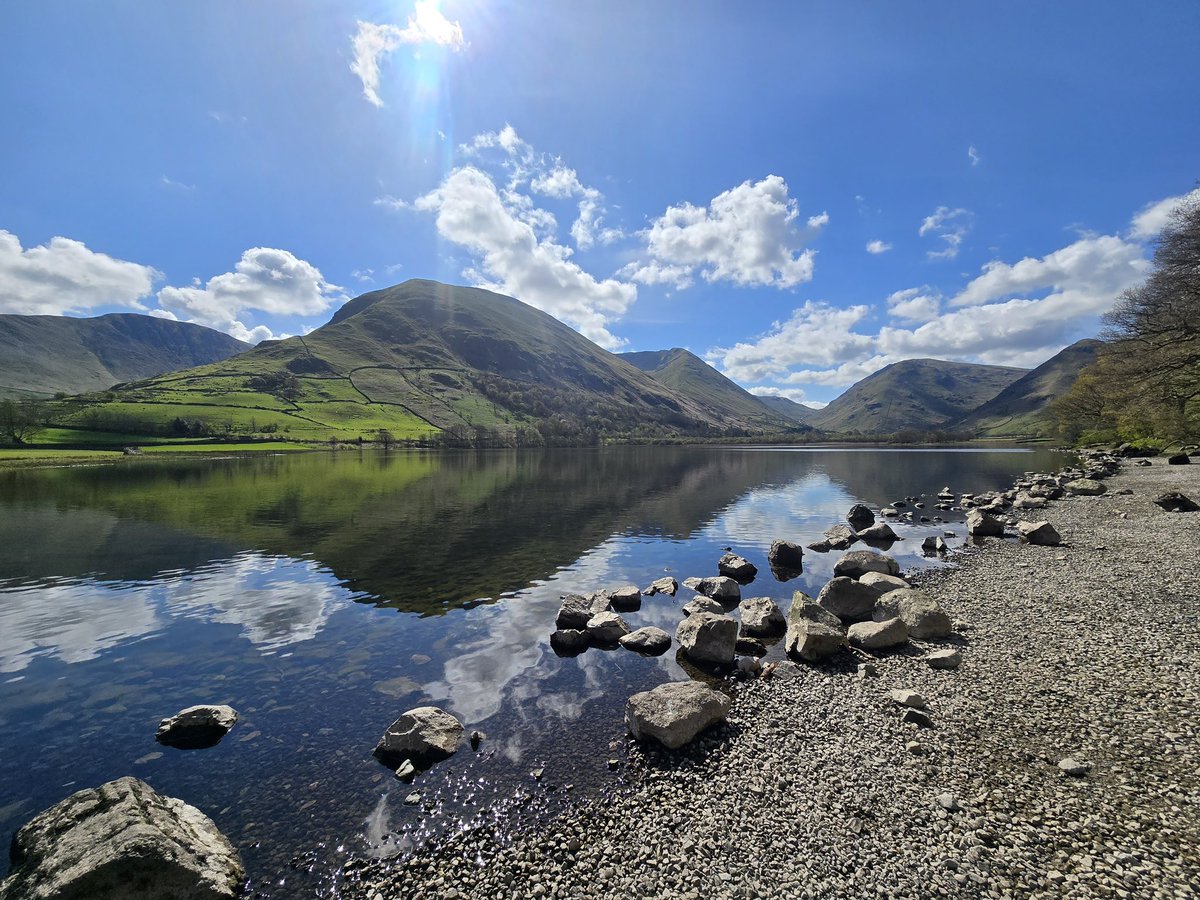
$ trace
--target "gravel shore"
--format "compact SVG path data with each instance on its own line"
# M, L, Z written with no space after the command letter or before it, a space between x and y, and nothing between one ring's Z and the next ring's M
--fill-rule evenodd
M924 644L878 659L875 676L861 676L849 655L832 666L780 665L773 678L739 684L729 720L680 752L631 748L629 788L564 813L535 835L502 844L482 830L447 839L435 851L395 863L354 861L344 871L339 890L344 898L639 897L751 898L980 896L1193 898L1200 889L1200 513L1166 513L1151 500L1171 488L1200 500L1200 466L1168 467L1157 459L1151 468L1124 467L1101 497L1073 497L1016 517L1051 521L1066 541L1063 547L1022 546L1013 538L989 539L959 556L960 566L914 577L954 617L963 663L957 671L934 671L922 658ZM932 729L904 722L888 691L914 689L928 701ZM1067 775L1058 765L1066 757L1091 767L1084 775Z

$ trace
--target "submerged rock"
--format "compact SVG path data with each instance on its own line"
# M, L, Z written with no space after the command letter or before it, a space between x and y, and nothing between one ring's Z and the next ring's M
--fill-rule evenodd
M225 705L197 705L182 710L172 716L161 720L155 738L160 743L180 749L202 749L216 745L232 728L238 720L238 714L232 707Z
M400 716L385 732L374 751L376 757L394 769L407 759L419 766L445 759L454 754L463 740L465 729L456 717L436 707L429 706L411 709Z
M137 778L123 777L94 789L81 790L36 816L15 834L10 852L12 866L9 877L0 884L0 896L6 900L36 897L57 900L174 900L216 900L238 896L246 874L237 851L206 815L180 800L162 796Z
M628 730L635 739L642 740L653 739L669 749L678 749L694 739L701 731L724 720L730 709L730 700L728 696L696 682L673 682L631 696L627 702L625 719Z

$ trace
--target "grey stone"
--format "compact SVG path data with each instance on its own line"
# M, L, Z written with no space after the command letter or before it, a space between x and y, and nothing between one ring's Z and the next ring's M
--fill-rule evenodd
M718 560L718 570L720 575L732 578L740 584L744 584L753 580L757 574L757 568L743 557L732 553L726 553Z
M789 571L801 571L803 567L803 548L798 544L784 540L774 540L768 551L768 563L774 569Z
M1074 495L1091 496L1103 495L1107 490L1106 486L1101 482L1097 480L1089 478L1082 478L1075 480L1069 481L1062 486L1067 493Z
M808 662L818 662L835 653L846 644L846 633L843 626L802 618L789 626L785 640L785 651L789 656Z
M833 526L826 530L822 543L827 545L831 549L845 550L858 541L860 536L848 526L839 524Z
M657 594L666 594L672 596L676 595L679 585L677 581L674 577L664 577L654 580L642 593L646 596L651 596Z
M181 749L199 749L214 746L231 730L238 720L238 714L232 707L225 705L197 705L182 710L172 716L161 720L155 738L159 743Z
M853 528L857 529L868 527L875 523L875 517L870 508L862 504L854 504L847 514L847 520Z
M724 613L724 607L718 602L710 598L702 596L697 596L687 603L683 605L682 610L685 616L692 615L702 612L707 612L719 615Z
M952 648L933 652L926 655L925 660L930 667L937 670L956 670L961 664L962 660L962 656L959 650Z
M739 602L741 597L740 586L736 580L727 576L717 576L698 579L686 579L684 584L701 594L723 603L732 604Z
M1173 491L1162 494L1153 501L1156 505L1169 512L1194 512L1200 510L1200 505L1178 491Z
M246 874L237 851L206 815L180 800L162 796L137 778L123 777L94 789L81 790L34 817L14 836L11 852L12 866L9 877L0 885L0 899L15 900L30 898L61 900L211 900L238 896Z
M600 593L586 596L580 595L569 595L563 598L555 623L557 629L585 629L588 621L594 614L609 610L609 598L607 594Z
M839 576L829 581L819 593L817 602L825 609L842 620L851 621L869 619L880 595L879 590L872 586L863 584L845 576Z
M910 583L899 576L889 575L878 572L867 572L858 579L859 583L874 588L881 594L894 590L911 588Z
M592 641L587 629L575 629L558 629L550 635L551 646L554 651L569 654L579 652L586 649Z
M1004 533L1004 523L983 510L973 509L967 515L967 534L978 537L1002 537Z
M901 539L888 523L878 523L858 531L858 536L864 541L878 543L892 543Z
M1024 510L1025 509L1044 509L1048 503L1046 498L1023 492L1018 494L1012 505L1014 509Z
M645 626L619 638L619 643L624 648L648 655L661 655L671 646L671 638L669 634L660 628L653 626Z
M622 636L629 634L631 630L626 621L614 612L602 612L593 616L587 623L587 631L593 641L602 644L616 644Z
M859 550L846 553L835 563L834 570L835 576L845 576L853 578L857 578L869 571L873 571L891 575L899 575L900 568L895 559L871 550Z
M381 738L374 752L377 758L395 768L405 759L412 760L417 766L447 758L456 752L464 737L464 728L456 717L436 707L428 706L411 709L400 716L387 730Z
M1078 760L1072 757L1068 757L1061 760L1057 765L1060 771L1069 776L1074 777L1084 777L1089 773L1092 767L1090 762Z
M911 637L920 640L931 640L949 636L952 632L952 620L942 609L935 598L923 591L911 589L901 589L888 592L878 599L870 616L877 622L898 618L903 621Z
M745 599L740 604L741 631L746 635L767 637L784 633L786 627L786 621L782 612L776 603L768 597Z
M696 682L673 682L631 696L627 703L625 714L626 725L631 735L638 740L652 739L670 749L676 749L688 743L706 728L724 720L730 709L730 700L728 696Z
M927 703L923 696L917 692L909 689L894 689L889 691L888 696L894 702L900 705L917 709L926 709Z
M641 607L641 592L635 585L629 584L606 592L609 598L612 609L619 612L637 611Z
M685 656L694 662L709 665L730 665L733 661L738 632L738 622L727 616L703 612L687 616L677 627L675 638Z
M1028 522L1018 522L1017 528L1021 541L1031 544L1045 546L1059 546L1062 541L1060 534L1048 521Z
M908 631L903 621L897 617L881 622L862 622L851 625L846 635L851 644L868 650L885 649L901 645L908 641Z

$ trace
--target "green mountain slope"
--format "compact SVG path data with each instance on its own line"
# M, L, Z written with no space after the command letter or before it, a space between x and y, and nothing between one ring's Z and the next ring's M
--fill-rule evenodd
M58 392L71 394L105 389L116 383L151 376L223 360L247 350L251 346L210 328L137 314L112 314L89 318L58 316L0 315L0 397L48 397Z
M234 433L275 432L309 440L373 438L384 428L398 437L423 437L443 431L470 440L478 429L489 429L488 442L525 443L586 440L597 434L624 435L717 434L756 427L756 422L724 418L662 385L631 364L602 349L556 319L517 300L487 291L416 280L358 297L341 308L328 324L305 336L264 343L232 360L121 386L114 401L80 400L67 415L75 423L116 429L179 419Z
M756 398L773 411L793 421L808 424L820 411L784 397L767 395L760 395Z
M728 422L738 423L740 427L750 427L768 430L781 430L796 427L797 422L773 410L701 359L685 349L675 348L670 350L627 352L618 356L650 375L658 382Z
M1094 362L1103 342L1092 339L1085 339L1065 348L1049 360L1031 371L961 419L957 426L974 431L978 437L1043 437L1053 434L1054 424L1049 413L1049 404L1071 389L1083 368Z
M889 365L858 382L813 417L809 423L822 430L841 433L888 434L908 430L934 430L958 421L968 412L995 396L1026 373L1024 369L916 358Z

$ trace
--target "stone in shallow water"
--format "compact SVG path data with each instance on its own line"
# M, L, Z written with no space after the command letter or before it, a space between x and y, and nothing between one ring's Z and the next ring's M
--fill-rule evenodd
M594 641L599 644L615 644L624 636L630 633L631 629L625 620L615 613L611 612L603 612L595 615L587 622L587 632Z
M869 571L874 571L890 575L899 575L899 566L895 559L870 550L860 550L846 553L835 563L834 572L835 576L842 576L857 578Z
M745 584L753 580L757 574L757 568L745 558L732 553L726 553L718 560L718 570L720 575L730 577L741 584Z
M624 648L648 655L661 655L671 646L671 636L663 630L654 626L646 626L621 637L619 642Z
M412 709L400 716L387 730L380 740L374 752L376 757L395 768L406 759L420 765L449 757L456 751L464 736L464 727L454 716L436 707L429 706Z
M679 624L676 634L676 640L684 654L695 663L714 665L730 665L733 661L738 631L738 622L727 616L704 612L688 616Z
M161 720L156 735L156 740L160 743L181 749L201 749L216 745L232 728L238 720L238 714L233 708L226 705L197 705L182 710L172 716Z
M768 561L772 569L778 569L784 571L801 571L803 566L803 550L800 545L786 540L774 540L768 551Z
M763 597L744 600L740 603L741 629L743 634L753 637L761 637L782 634L786 628L786 621L782 612L773 599Z

